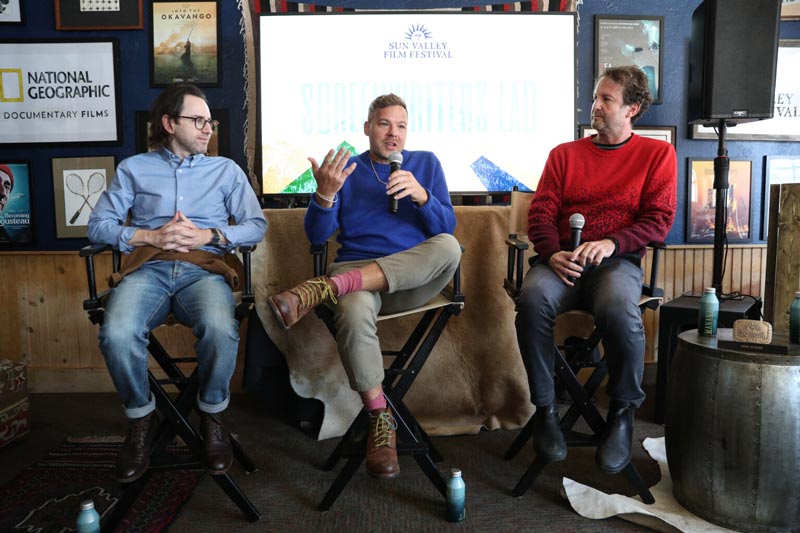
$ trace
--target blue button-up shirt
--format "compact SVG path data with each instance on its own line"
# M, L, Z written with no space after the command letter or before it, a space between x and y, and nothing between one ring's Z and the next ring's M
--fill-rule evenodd
M182 160L165 148L161 150L140 154L127 158L120 163L110 186L100 197L89 218L88 237L93 242L110 244L124 253L129 253L135 248L128 243L137 228L155 230L167 223L179 210L200 228L219 228L229 243L224 246L205 245L201 248L218 254L241 245L254 245L263 239L267 225L257 198L242 169L231 160L223 157L210 157L200 154L189 156Z

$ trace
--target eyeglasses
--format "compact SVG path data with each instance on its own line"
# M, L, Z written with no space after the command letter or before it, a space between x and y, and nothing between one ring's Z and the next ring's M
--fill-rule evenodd
M219 125L219 120L208 119L198 116L193 117L187 116L175 116L172 118L184 118L189 119L194 121L195 128L199 130L203 130L208 123L211 127L212 131L216 131Z

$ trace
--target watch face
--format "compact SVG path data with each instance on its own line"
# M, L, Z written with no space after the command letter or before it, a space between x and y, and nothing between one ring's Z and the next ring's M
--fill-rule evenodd
M218 230L216 229L212 229L212 244L218 244L220 241L220 235Z

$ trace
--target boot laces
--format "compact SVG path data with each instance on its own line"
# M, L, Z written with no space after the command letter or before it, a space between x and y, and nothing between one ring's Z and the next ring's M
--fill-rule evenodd
M313 307L329 298L334 304L338 303L336 297L331 287L324 278L320 277L308 280L295 288L293 291L300 299L301 308L308 308Z
M375 448L379 447L390 446L391 442L392 432L397 429L397 423L388 411L384 411L377 416L373 417L371 421L374 426L372 429L373 435L373 443Z

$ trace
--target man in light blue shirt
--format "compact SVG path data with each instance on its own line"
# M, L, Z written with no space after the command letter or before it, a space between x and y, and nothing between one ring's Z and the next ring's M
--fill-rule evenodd
M223 254L240 245L254 245L263 239L267 225L257 198L243 171L229 158L204 156L211 136L219 122L212 120L205 95L192 84L171 85L156 99L150 111L148 145L153 151L123 159L108 190L101 195L89 219L88 230L90 241L111 244L127 255L119 274L112 277L113 286L99 334L100 347L129 421L128 433L117 463L117 478L122 482L131 482L140 477L149 467L149 449L158 425L154 398L149 390L147 375L149 330L163 323L169 314L192 328L197 340L199 390L197 398L207 467L213 476L226 473L232 462L232 449L219 417L230 401L229 385L235 366L239 337L231 286L236 278L221 259Z

